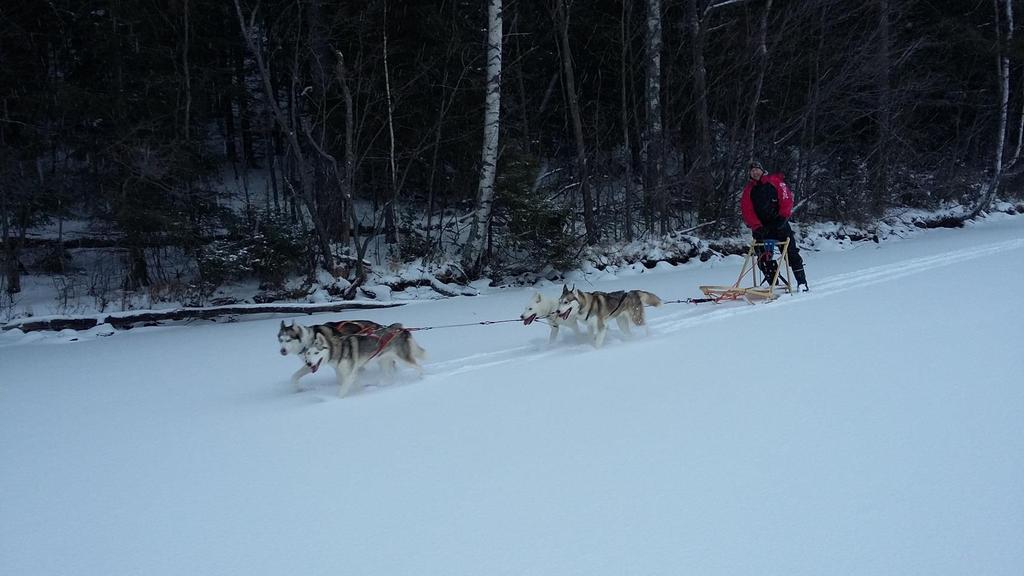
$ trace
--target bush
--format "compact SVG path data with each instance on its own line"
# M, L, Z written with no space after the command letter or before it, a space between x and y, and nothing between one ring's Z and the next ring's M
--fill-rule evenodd
M409 261L418 258L423 258L427 256L431 248L431 244L426 234L414 229L410 229L404 230L400 237L399 252L400 258L404 261Z
M270 216L259 223L255 233L243 236L240 230L235 230L228 239L212 242L201 249L197 258L202 283L211 290L224 283L256 277L264 287L280 287L289 275L304 272L308 266L310 238L307 232L290 225L287 221Z
M576 242L571 233L571 211L559 205L549 198L550 191L543 187L535 187L534 182L539 168L535 160L523 154L507 153L503 165L503 171L496 184L496 202L494 225L505 230L496 233L496 244L500 243L509 259L528 268L536 268L538 264L551 264L554 268L563 270L571 268L577 263L578 255Z
M197 260L198 267L203 284L208 285L211 290L228 281L237 280L250 276L253 272L250 262L251 261L249 240L217 240L201 248Z
M254 274L263 284L279 288L290 274L307 272L311 264L310 260L312 241L311 234L290 225L285 220L266 220L259 232L252 237L251 264Z

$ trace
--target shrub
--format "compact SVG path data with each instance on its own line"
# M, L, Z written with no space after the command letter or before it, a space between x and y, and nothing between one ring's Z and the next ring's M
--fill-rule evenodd
M551 191L533 184L539 168L534 159L524 154L507 153L503 166L503 172L496 185L496 205L494 223L499 229L500 238L496 238L503 246L508 254L507 258L529 268L536 268L538 264L550 264L557 269L567 269L575 265L578 258L577 244L571 233L571 211L549 198Z
M283 219L268 216L257 225L257 231L243 236L240 230L235 230L228 239L215 241L203 247L200 251L197 259L202 283L212 289L226 282L255 277L263 286L280 287L289 275L305 271L308 265L310 238L306 231L296 228Z

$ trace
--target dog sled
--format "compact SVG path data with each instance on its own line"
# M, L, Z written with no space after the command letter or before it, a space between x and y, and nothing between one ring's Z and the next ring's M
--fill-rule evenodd
M739 277L732 286L722 286L704 285L699 288L710 301L719 302L743 299L751 303L772 301L782 292L791 293L793 284L792 272L788 258L788 249L791 238L781 242L772 240L752 241L747 253ZM779 258L775 258L775 251L779 251Z

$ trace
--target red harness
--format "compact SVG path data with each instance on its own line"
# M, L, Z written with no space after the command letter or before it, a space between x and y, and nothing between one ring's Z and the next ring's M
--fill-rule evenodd
M341 333L346 326L354 325L360 328L359 330L351 334L345 334L348 335L367 335L372 333L376 328L372 325L364 325L359 321L340 321L328 324L335 332Z
M403 332L409 332L408 328L390 330L386 329L379 335L374 333L378 330L376 325L369 324L365 325L359 321L346 321L344 320L328 324L332 330L344 336L365 336L378 339L378 345L376 349L369 359L373 358L382 352L393 339L399 334ZM344 333L342 329L352 325L359 327L358 331L351 333Z
M401 328L403 329L386 330L383 335L367 334L365 335L378 339L378 347L368 359L372 359L384 350L391 341L399 334L405 332L409 332L409 329Z

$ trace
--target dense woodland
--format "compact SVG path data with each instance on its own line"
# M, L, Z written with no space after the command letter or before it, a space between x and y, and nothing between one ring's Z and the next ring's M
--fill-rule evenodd
M982 211L995 194L1012 194L1021 138L1024 74L1010 0L170 0L27 0L0 5L0 206L5 291L17 292L21 274L34 266L57 273L74 264L64 232L65 222L88 222L92 244L122 251L122 286L134 289L154 281L154 256L174 252L209 287L243 273L275 286L291 275L326 270L351 280L350 298L369 265L384 256L393 261L452 262L466 279L528 262L570 265L583 246L689 231L707 237L740 233L738 198L750 158L784 173L799 202L794 219L867 223L896 208L935 208L949 201ZM52 229L44 257L28 261L32 229Z

